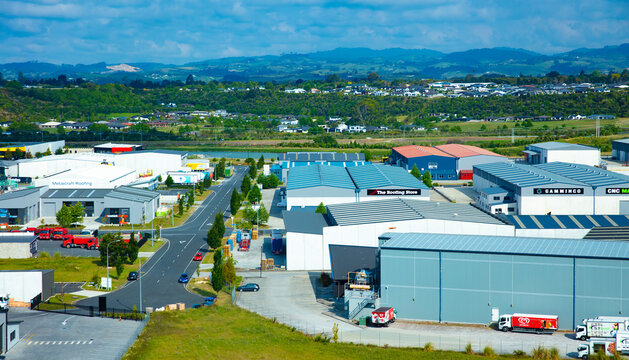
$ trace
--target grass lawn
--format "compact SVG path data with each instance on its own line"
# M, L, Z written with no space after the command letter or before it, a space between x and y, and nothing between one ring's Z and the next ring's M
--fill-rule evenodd
M293 330L287 326L273 322L258 315L228 304L218 304L213 306L187 310L153 313L149 322L135 343L122 358L127 360L140 359L284 359L362 359L451 359L456 360L477 359L481 356L454 352L436 351L424 351L418 348L387 348L339 343L330 343L316 342L314 338ZM493 359L514 359L514 356L494 356Z
M164 229L173 227L173 222L175 227L179 226L185 222L195 211L199 207L195 205L184 211L183 215L179 215L178 210L178 205L175 205L175 211L174 222L171 216L168 216L160 218L155 218L153 222L142 225L126 225L122 226L114 225L109 225L101 226L100 229L109 230L132 230L140 230L155 229L157 233L160 226ZM196 194L195 199L197 201L203 201L214 191L207 190L201 195Z
M161 240L153 240L153 245L151 245L152 241L150 239L146 241L146 242L139 250L139 252L156 252L161 246L165 244L165 241Z
M55 282L90 282L95 274L99 279L106 276L106 266L99 266L99 258L75 257L59 256L58 253L51 257L44 257L21 259L0 259L0 270L23 270L46 269L51 269L55 270L54 275ZM110 277L112 277L112 285L114 290L126 282L129 271L137 271L139 262L137 261L133 264L125 264L123 273L118 278L114 267L110 267ZM95 290L91 286L85 285L86 289Z
M64 294L62 297L59 293L58 295L51 297L47 302L39 304L39 308L43 310L52 310L63 309L65 305L62 304L68 304L73 303L82 299L87 297L85 296L67 294ZM65 308L70 308L69 306Z

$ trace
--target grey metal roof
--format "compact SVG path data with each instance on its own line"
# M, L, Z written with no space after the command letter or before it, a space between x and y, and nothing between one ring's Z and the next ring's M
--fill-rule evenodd
M109 189L50 189L40 197L45 198L93 198L95 199L102 198L113 190Z
M346 226L386 222L425 219L431 219L472 222L505 225L506 223L468 204L444 203L420 200L413 200L396 198L391 199L368 201L356 203L327 205L328 213L332 225Z
M288 211L284 210L282 213L286 231L289 232L316 234L323 235L323 228L329 225L324 215L319 213L302 211Z
M188 152L174 150L160 149L153 149L149 150L142 150L127 152L123 152L119 154L115 154L118 156L122 156L133 155L149 153L168 154L173 155L179 155L183 156L188 154Z
M159 197L159 193L153 191L137 188L125 186L121 186L110 191L105 197L113 198L137 202L147 202Z
M584 145L568 143L560 142L545 142L543 143L531 144L530 147L535 147L548 150L576 150L574 151L583 150L593 150L597 148Z
M497 162L493 163L474 165L474 169L477 169L490 175L503 180L508 183L517 187L523 187L538 186L560 184L565 184L583 186L584 183L555 174L533 166L518 164L507 162Z
M299 166L290 168L288 172L287 183L287 190L307 188L317 186L325 186L350 189L355 189L355 186L351 178L344 167L322 165L318 164L316 165Z
M629 144L629 138L625 139L613 140L612 143L616 142L620 143L624 143Z
M555 174L581 182L590 186L620 185L629 183L629 177L624 175L599 168L580 164L575 164L560 162L552 162L548 163L535 165L536 168Z
M31 243L37 239L37 238L38 237L33 234L29 234L23 233L22 234L16 233L7 233L6 235L4 234L0 234L0 243Z
M301 162L311 162L318 161L337 162L365 161L365 155L362 153L348 153L326 152L289 152L278 155L278 160L282 161Z
M40 191L40 187L35 187L37 188L31 188L13 191L7 192L0 194L0 201L8 200L22 197L27 196Z
M348 272L353 272L364 269L376 269L376 260L378 252L378 247L355 246L345 245L338 245L330 244L329 246L332 275L333 280L348 280Z
M508 193L508 190L505 189L500 187L490 187L486 188L480 189L480 192L488 195L492 195Z
M375 189L390 186L396 186L401 188L420 189L428 190L428 187L401 167L386 165L369 165L347 167L346 169L358 189Z
M611 241L576 239L562 239L492 236L437 234L413 233L384 233L380 239L390 239L382 245L381 249L401 249L481 253L529 255L592 258L629 259L629 241Z

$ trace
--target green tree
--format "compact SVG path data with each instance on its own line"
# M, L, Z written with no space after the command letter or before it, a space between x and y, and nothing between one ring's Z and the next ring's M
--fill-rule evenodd
M256 163L254 159L250 157L245 160L245 164L247 164L251 166L252 165L256 165Z
M262 195L260 189L257 185L254 185L251 190L250 190L247 198L249 202L253 204L258 202L262 199Z
M238 193L236 189L235 188L232 192L231 196L230 205L230 211L232 215L236 214L241 205L240 195Z
M363 153L365 157L365 161L371 161L372 159L372 155L370 151L368 150L361 150L361 153Z
M257 169L262 169L265 163L265 160L263 155L261 155L257 163Z
M267 222L269 217L269 214L264 205L261 203L257 211L253 209L253 208L249 203L245 209L244 214L244 218L251 223L256 225L263 224Z
M187 203L188 207L194 205L195 199L195 195L193 190L191 190L188 192L187 199Z
M221 251L215 251L214 256L214 262L212 272L212 286L214 290L218 292L224 287L225 281L223 274L223 257Z
M138 243L136 240L133 231L130 235L129 243L127 245L127 256L130 263L133 264L136 260L138 258L139 248Z
M121 259L117 259L115 263L116 272L117 274L117 278L120 278L124 270L124 263Z
M64 153L62 148L58 148L55 152L55 155L62 155Z
M216 181L217 179L225 177L225 166L226 160L225 158L221 158L218 163L215 169L216 177Z
M170 187L174 185L174 181L173 178L169 175L168 175L165 181L165 185L168 187Z
M425 171L422 177L422 180L425 185L430 188L432 187L432 180L431 175L429 171Z
M57 212L56 217L57 223L63 227L65 228L69 228L72 223L72 212L70 208L65 206L65 204L63 204L61 209Z
M234 285L236 283L237 279L235 267L234 262L232 257L228 257L223 263L223 276L226 283L230 285Z
M219 209L216 215L215 214L214 225L217 227L218 233L221 239L224 236L226 229L222 210Z
M249 168L249 170L248 174L251 179L255 179L257 174L257 167L255 165L251 165Z
M327 209L323 203L321 202L318 206L315 211L317 213L323 214L327 214Z
M411 170L410 174L419 180L421 179L422 175L418 168L416 164L414 164Z
M219 234L219 231L217 227L213 225L210 229L207 234L207 242L209 247L215 250L221 247L222 243L222 238Z
M247 175L245 175L242 181L241 186L241 193L243 197L244 198L249 192L251 188L251 181L249 176Z
M157 181L161 183L162 181L162 177L163 176L159 175L158 174Z
M83 222L83 219L85 212L83 205L81 202L77 202L77 203L69 207L71 215L72 223Z
M272 174L267 177L267 184L269 188L276 188L278 185L279 187L280 182L276 175L274 174Z
M183 216L184 212L184 198L182 195L179 199L178 206L178 212L179 216Z

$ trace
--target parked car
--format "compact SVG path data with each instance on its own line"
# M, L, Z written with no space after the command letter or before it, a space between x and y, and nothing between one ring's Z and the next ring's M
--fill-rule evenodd
M134 271L133 271L131 272L130 272L127 279L128 281L132 281L137 280L139 275L138 272Z
M187 273L182 273L178 281L180 283L188 283L189 281L189 277Z
M198 252L194 255L193 260L196 261L202 261L203 257L203 254L199 252Z
M259 291L260 287L258 284L253 283L250 283L237 287L236 291L251 291L255 292Z

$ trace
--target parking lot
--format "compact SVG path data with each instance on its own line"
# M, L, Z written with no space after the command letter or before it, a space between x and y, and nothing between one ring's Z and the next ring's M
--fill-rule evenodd
M256 283L260 285L260 292L238 293L237 298L238 305L309 334L330 333L335 322L339 324L339 341L367 344L416 347L431 343L435 348L447 350L464 351L468 342L475 351L481 352L487 346L491 346L496 353L511 353L515 350L523 350L530 354L533 348L541 345L547 348L556 347L562 356L576 357L576 348L581 342L575 340L572 333L558 332L552 335L540 335L521 333L504 333L483 326L421 323L399 320L389 327L383 328L366 328L351 324L344 318L342 310L333 305L332 287L323 288L318 285L319 272L262 272L262 277L256 272L243 272L239 273L243 278L243 283Z
M234 245L233 257L236 262L237 269L242 270L259 270L260 268L261 259L273 259L275 267L279 268L286 265L286 259L285 254L276 255L272 253L271 239L268 234L265 233L256 240L251 240L249 251L241 251L237 250L238 245Z
M143 327L144 323L140 321L110 319L106 318L77 316L68 314L35 311L21 308L12 308L9 312L10 321L22 321L20 328L21 341L7 353L7 359L45 359L58 360L79 359L119 359L133 342Z
M61 246L62 241L56 240L38 240L37 243L38 249L38 253L46 252L51 256L58 252L63 256L90 257L99 257L100 255L99 250L91 250L80 248L65 248Z

